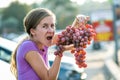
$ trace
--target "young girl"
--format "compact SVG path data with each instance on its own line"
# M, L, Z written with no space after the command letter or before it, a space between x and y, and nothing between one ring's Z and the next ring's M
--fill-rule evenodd
M55 35L55 26L56 20L55 16L50 10L43 8L36 8L38 9L34 9L29 12L24 19L24 27L26 32L28 33L29 37L21 42L13 53L12 55L11 64L11 70L14 74L15 75L17 80L57 80L58 75L60 67L61 57L62 59L61 55L56 55L55 59L52 66L50 68L49 66L48 55L47 51L49 46L50 46L56 43L57 35ZM72 48L74 46L64 46L65 50L68 50Z

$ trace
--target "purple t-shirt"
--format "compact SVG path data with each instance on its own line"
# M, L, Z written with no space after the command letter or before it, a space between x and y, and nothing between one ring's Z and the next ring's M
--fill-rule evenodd
M22 42L23 43L19 45L21 46L18 47L16 58L17 64L18 76L18 80L40 80L40 79L32 68L29 64L25 59L26 52L27 53L30 51L38 51L39 53L42 57L45 62L46 65L49 66L48 57L47 53L48 47L44 47L44 52L38 49L38 48L34 42L30 40L24 40L26 41Z

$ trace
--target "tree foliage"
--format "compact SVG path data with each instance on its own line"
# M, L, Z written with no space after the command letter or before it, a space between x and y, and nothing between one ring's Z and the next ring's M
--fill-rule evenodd
M31 7L25 4L21 4L17 1L16 1L12 3L11 3L9 7L5 8L3 12L1 13L3 14L2 19L3 22L10 18L11 17L16 18L14 19L18 20L18 26L17 26L20 31L24 30L23 29L23 19L26 14L31 8Z
M23 19L24 17L27 13L29 11L33 8L40 7L47 8L51 10L55 13L57 19L57 23L56 25L57 29L64 29L67 25L71 25L77 14L84 14L90 16L90 13L96 10L103 9L107 9L109 8L110 10L110 4L108 2L104 3L101 4L97 2L93 2L92 0L88 0L82 5L78 5L77 3L73 2L70 1L72 0L44 0L40 3L35 3L31 5L21 4L16 0L16 1L11 3L10 6L2 10L2 23L9 27L10 26L9 24L13 25L14 23L15 25L19 31L23 31Z
M78 5L73 3L69 0L49 0L51 1L47 0L44 0L41 4L40 6L43 7L48 8L54 12L56 14L57 22L56 27L57 25L57 29L64 29L67 25L71 25L75 17L78 13L79 11L79 7L78 9L79 6Z

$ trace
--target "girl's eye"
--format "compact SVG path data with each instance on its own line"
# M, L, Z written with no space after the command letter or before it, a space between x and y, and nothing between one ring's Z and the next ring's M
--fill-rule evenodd
M43 28L47 28L45 29L49 28L49 25L43 25ZM55 27L54 23L53 25L52 23L50 27L54 29Z
M55 25L51 25L51 28L55 28Z
M47 28L48 27L44 25L43 28Z

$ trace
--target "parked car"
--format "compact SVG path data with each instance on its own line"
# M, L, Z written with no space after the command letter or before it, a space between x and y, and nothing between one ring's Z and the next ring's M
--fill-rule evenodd
M18 42L22 41L27 35L28 37L28 34L26 33L24 33L20 35L19 36L12 39L13 41Z
M10 71L10 64L0 59L0 79L3 80L16 80L12 73Z
M85 80L85 78L87 77L87 73L86 75L83 68L79 69L81 68L77 68L79 67L75 64L75 61L73 57L63 56L61 62L60 72L59 75L58 80ZM53 55L49 55L49 59L50 65L51 67L53 63L53 61L55 58L55 56Z
M4 38L0 37L0 59L5 60L3 61L9 62L11 57L11 53L15 48L17 45L18 44L14 42Z
M82 74L84 73L84 69L82 67L81 69L76 66L78 65L76 65L73 57L63 56L61 63L60 71L59 75L58 80L84 80L86 78L86 74ZM7 63L5 64L10 65L9 63L11 58L11 54L13 50L14 50L17 45L17 43L12 41L6 40L8 39L0 38L0 59L1 59L7 62ZM51 66L54 60L55 56L50 54L49 55L49 60L50 66ZM10 73L6 74L8 73L2 75L5 75L3 76L12 75ZM5 70L6 66L5 68L3 64L4 69L2 70ZM2 74L1 70L0 69L0 74ZM50 52L52 49L49 49ZM11 71L7 69L9 72ZM5 80L7 79L2 79ZM7 68L9 68L8 66ZM12 78L11 80L13 80Z

